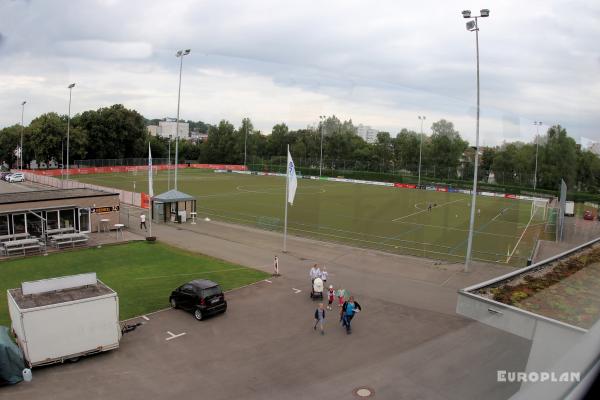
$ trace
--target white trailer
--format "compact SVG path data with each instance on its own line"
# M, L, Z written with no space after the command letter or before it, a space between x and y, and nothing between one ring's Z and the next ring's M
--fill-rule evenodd
M574 206L575 206L574 202L572 201L566 201L565 204L565 210L564 212L565 216L574 216L575 214Z
M12 330L29 366L33 367L76 359L82 356L118 348L121 335L118 296L113 290L97 279L95 273L90 273L22 283L21 288L9 289L7 294L9 311L12 322Z

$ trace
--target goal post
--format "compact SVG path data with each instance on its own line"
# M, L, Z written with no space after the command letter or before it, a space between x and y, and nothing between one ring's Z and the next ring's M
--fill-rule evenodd
M548 203L549 203L548 199L533 199L531 206L531 218L537 218L541 220L546 221L548 214Z

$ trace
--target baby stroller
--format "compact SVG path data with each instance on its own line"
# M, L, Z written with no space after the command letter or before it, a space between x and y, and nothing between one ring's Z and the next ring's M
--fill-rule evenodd
M312 280L312 285L310 295L311 299L315 299L320 298L322 301L323 297L323 280L318 277Z

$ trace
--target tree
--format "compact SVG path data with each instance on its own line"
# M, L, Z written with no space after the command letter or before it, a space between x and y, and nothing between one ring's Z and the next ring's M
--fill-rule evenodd
M430 139L430 147L428 150L428 157L430 162L434 168L434 176L440 176L450 178L456 176L457 170L462 155L469 144L461 138L458 131L455 131L452 123L442 119L440 121L433 123L431 129L433 133Z
M576 178L577 146L574 140L568 136L566 130L558 124L549 128L547 132L547 144L540 148L540 153L538 159L538 181L541 187L552 189L556 189L560 183L560 179L564 179L567 185L571 188L576 182Z
M87 138L86 134L79 128L75 126L70 126L67 143L67 124L68 120L67 116L60 116L55 113L46 113L32 120L29 128L30 134L27 141L26 151L30 158L42 162L47 162L53 158L60 162L67 164L66 156L68 142L70 164L73 164L73 160L84 158L86 156Z
M19 145L20 141L21 129L20 125L15 124L11 126L3 128L0 132L0 164L6 163L9 167L13 167L17 162L17 158L15 155L15 151ZM25 161L28 158L24 158Z
M88 143L88 158L97 159L116 158L145 157L146 152L148 134L144 119L137 111L126 109L122 104L116 104L110 107L102 108L95 111L87 111L74 117L72 121L74 126L83 130L87 133Z
M208 134L208 139L205 146L201 151L205 156L207 161L213 163L231 163L233 159L239 159L239 155L235 154L235 127L229 122L225 120L221 120L217 126L210 126Z

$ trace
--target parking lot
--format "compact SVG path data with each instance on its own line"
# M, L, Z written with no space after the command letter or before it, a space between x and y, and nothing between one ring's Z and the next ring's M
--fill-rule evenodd
M435 266L432 262L291 238L289 252L280 256L283 276L228 293L229 308L226 314L200 322L182 310L168 310L138 318L144 325L123 337L119 350L87 358L75 363L35 369L33 382L1 389L0 396L13 399L125 399L138 398L159 399L189 396L219 399L290 399L324 397L334 399L354 398L353 391L361 387L369 388L376 398L388 399L419 398L436 399L505 398L518 389L514 384L496 382L497 370L524 370L530 342L454 315L456 287L504 270L476 270L472 275L460 276L455 266ZM231 259L244 258L247 265L270 270L270 252L279 245L279 237L268 233L252 235L242 228L213 223L198 227L198 233L164 226L156 227L157 235L183 247L186 240L204 252L214 255L220 251ZM313 312L318 302L309 298L308 269L315 258L326 262L331 275L329 281L336 286L342 284L354 294L364 309L353 321L353 333L347 336L338 322L337 310L328 314L324 337L313 330Z

